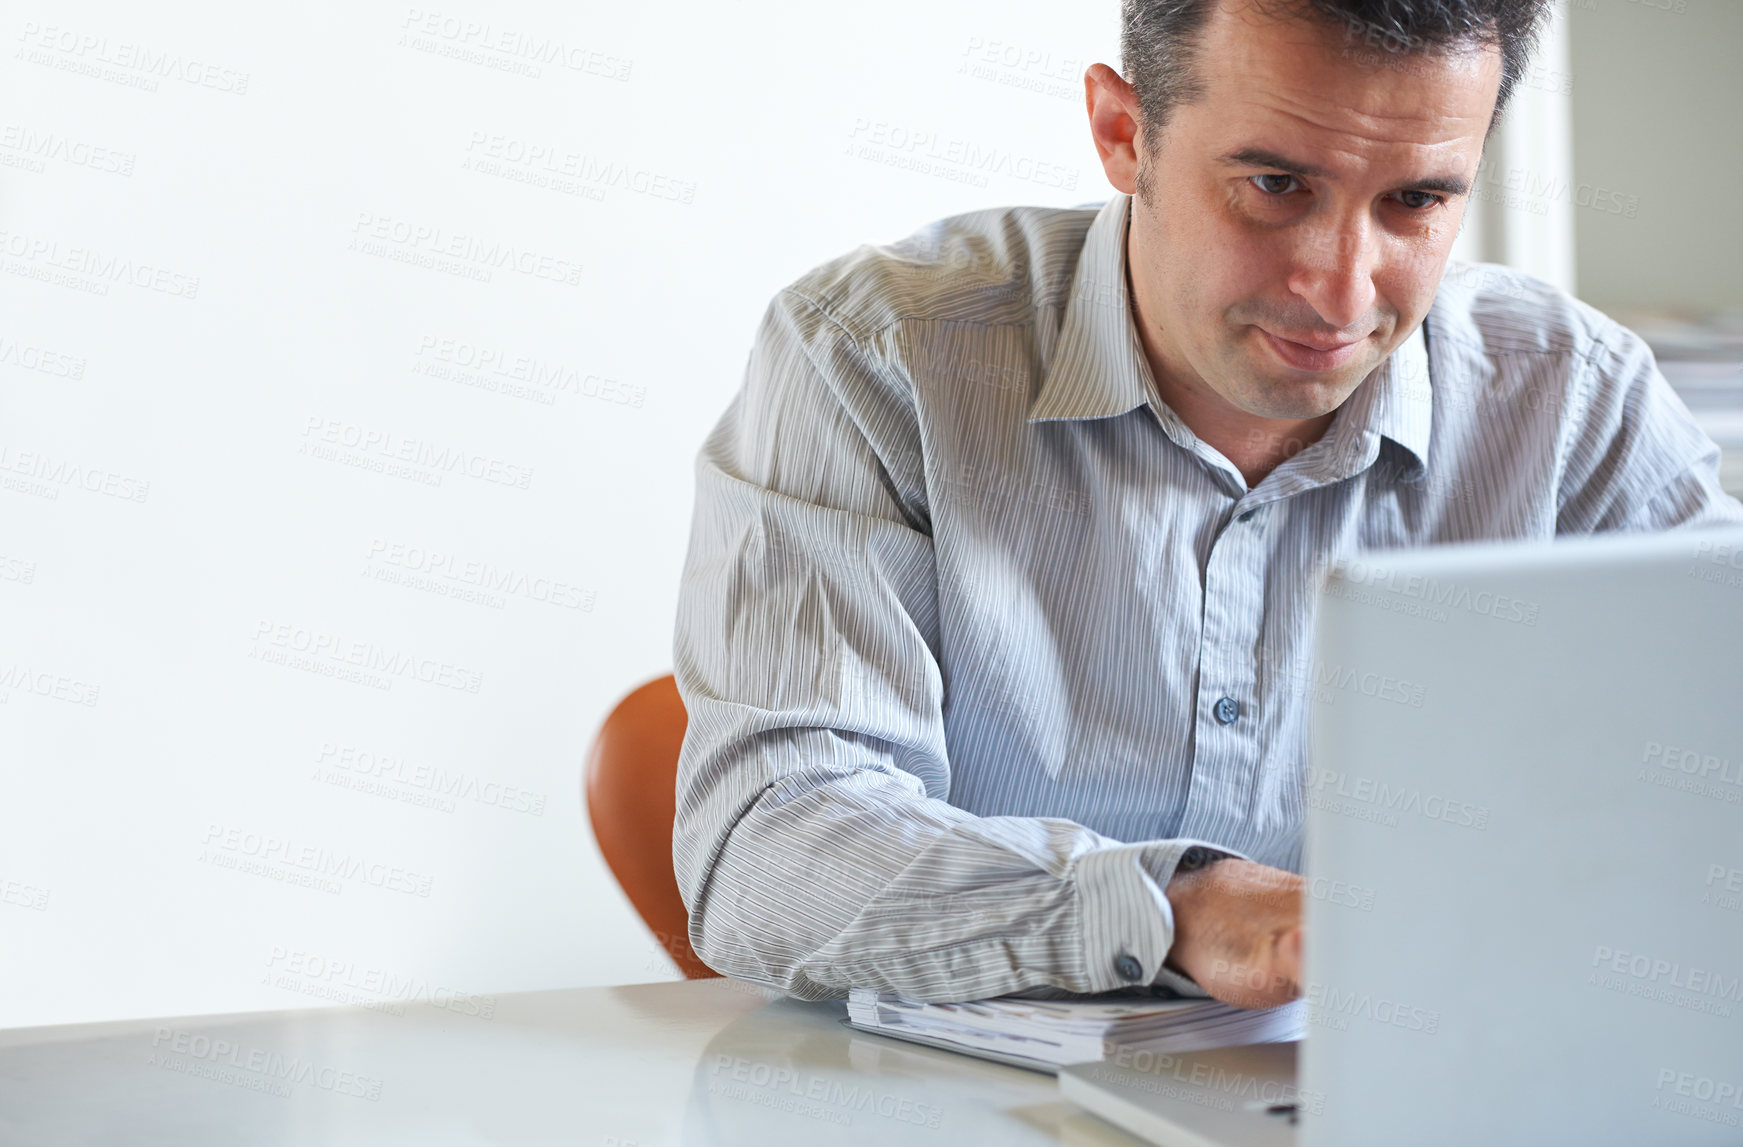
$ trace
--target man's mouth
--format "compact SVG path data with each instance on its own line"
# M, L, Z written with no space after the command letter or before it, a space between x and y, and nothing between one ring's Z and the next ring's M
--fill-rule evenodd
M1346 364L1354 358L1365 339L1360 338L1341 342L1333 342L1322 339L1303 341L1275 335L1263 328L1258 328L1276 355L1288 365L1298 370L1315 371L1333 370Z

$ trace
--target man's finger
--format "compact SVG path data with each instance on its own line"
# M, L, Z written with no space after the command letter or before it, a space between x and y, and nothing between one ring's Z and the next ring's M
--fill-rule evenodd
M1277 960L1279 969L1295 980L1299 980L1302 966L1304 933L1303 926L1297 925L1286 932L1280 939L1277 946Z

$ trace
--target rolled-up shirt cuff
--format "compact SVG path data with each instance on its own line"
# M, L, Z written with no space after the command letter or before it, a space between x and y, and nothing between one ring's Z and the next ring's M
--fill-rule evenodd
M1191 979L1162 967L1174 938L1173 911L1164 892L1183 855L1195 847L1222 856L1246 857L1230 849L1189 838L1132 844L1098 850L1080 858L1075 865L1074 879L1079 899L1085 991L1090 993L1160 984L1184 995L1207 995Z

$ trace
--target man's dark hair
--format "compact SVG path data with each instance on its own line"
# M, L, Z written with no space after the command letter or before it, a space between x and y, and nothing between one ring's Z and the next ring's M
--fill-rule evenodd
M1345 29L1349 47L1371 59L1402 61L1411 54L1447 49L1500 46L1502 69L1491 129L1498 123L1515 86L1524 73L1553 0L1254 0L1255 9L1267 15L1306 15ZM1173 109L1204 97L1204 86L1194 67L1204 25L1220 0L1124 0L1121 41L1123 77L1134 87L1140 104L1145 142L1152 150Z

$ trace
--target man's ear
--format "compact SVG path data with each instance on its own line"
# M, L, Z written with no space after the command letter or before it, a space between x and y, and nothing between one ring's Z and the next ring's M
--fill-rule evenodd
M1118 191L1134 195L1140 166L1138 151L1141 128L1140 109L1135 90L1109 66L1097 62L1087 70L1084 77L1086 105L1092 137L1108 180Z

